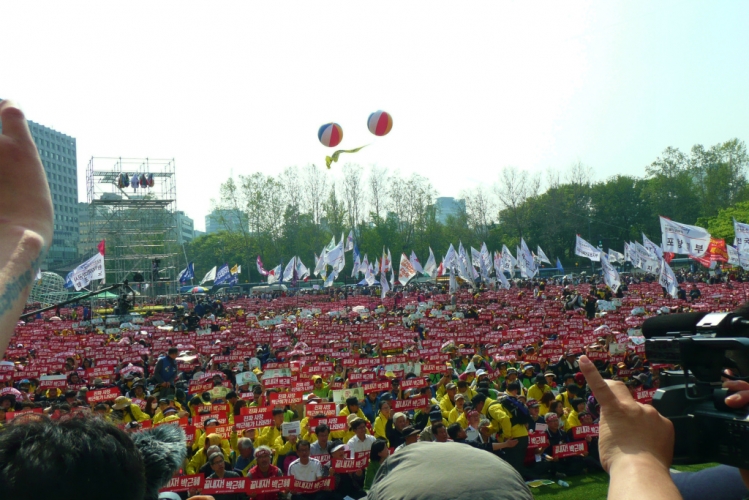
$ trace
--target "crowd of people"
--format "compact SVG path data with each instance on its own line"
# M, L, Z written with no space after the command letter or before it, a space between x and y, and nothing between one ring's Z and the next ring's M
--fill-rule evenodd
M580 369L579 357L586 353L603 377L623 381L635 399L646 404L659 384L660 371L671 367L648 363L638 329L645 317L669 311L732 309L744 300L743 293L722 284L695 283L707 301L699 302L663 298L657 283L632 283L619 298L593 277L574 285L530 280L508 290L464 288L450 295L441 283L401 288L384 301L357 293L342 297L327 294L268 298L240 297L225 302L183 301L171 312L75 322L68 318L85 317L82 310L64 309L18 326L0 368L0 424L10 427L36 413L61 421L85 415L100 418L132 434L163 425L180 426L188 438L180 474L208 479L290 477L303 489L279 486L277 491L259 493L256 498L274 498L292 493L297 498L361 498L371 489L383 460L417 443L459 443L504 459L525 480L558 479L602 470L598 449L600 408ZM195 317L195 328L184 329L179 317ZM571 297L585 297L581 308L568 306ZM182 496L199 492L199 488L183 487Z

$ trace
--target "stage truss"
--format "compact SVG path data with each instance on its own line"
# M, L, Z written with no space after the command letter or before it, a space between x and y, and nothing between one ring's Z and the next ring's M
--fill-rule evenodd
M87 247L94 253L100 240L106 240L105 268L107 284L120 283L127 279L135 289L140 291L142 297L151 297L177 294L177 276L180 250L177 243L178 230L176 216L176 180L174 160L118 158L102 158L92 157L87 168L87 199L89 206L89 222ZM125 187L119 182L123 173L130 179L135 175L153 175L153 187ZM139 275L144 279L141 283L136 282ZM158 262L158 269L154 270L154 262Z

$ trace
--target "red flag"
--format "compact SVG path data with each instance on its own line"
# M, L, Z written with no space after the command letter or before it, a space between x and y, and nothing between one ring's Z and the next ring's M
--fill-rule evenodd
M100 254L105 255L105 240L102 240L97 246L98 250Z

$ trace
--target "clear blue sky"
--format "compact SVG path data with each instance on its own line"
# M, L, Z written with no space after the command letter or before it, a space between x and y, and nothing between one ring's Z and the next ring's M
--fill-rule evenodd
M749 128L749 1L630 1L595 2L444 2L440 1L378 2L128 2L115 7L109 2L9 2L3 6L3 56L0 62L0 95L18 100L31 119L78 138L79 197L84 200L85 168L90 156L175 157L178 170L178 205L203 226L203 218L226 177L261 170L275 175L288 165L321 164L329 150L318 144L316 130L324 122L336 121L343 126L345 149L373 142L365 123L370 112L383 108L394 116L393 132L348 160L428 176L442 196L456 196L462 190L495 181L502 166L511 165L534 172L564 168L578 160L592 167L596 180L623 173L642 175L646 166L668 145L687 150L695 143L710 145L735 137L748 140Z

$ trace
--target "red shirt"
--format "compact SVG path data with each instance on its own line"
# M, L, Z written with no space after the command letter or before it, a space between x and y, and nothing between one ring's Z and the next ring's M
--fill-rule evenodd
M258 465L253 466L248 472L247 478L255 479L263 479L267 478L280 476L282 475L281 470L277 467L271 464L268 471L265 474L260 470ZM264 493L256 496L253 500L278 500L278 493Z

